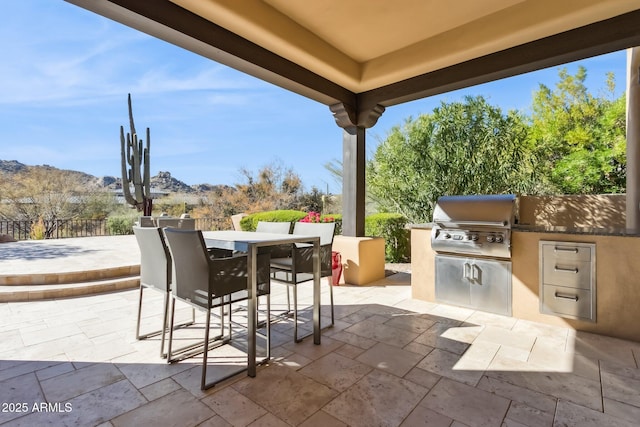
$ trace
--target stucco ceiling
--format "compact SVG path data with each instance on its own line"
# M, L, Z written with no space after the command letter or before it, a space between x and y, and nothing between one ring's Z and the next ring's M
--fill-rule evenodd
M286 0L65 0L214 60L331 106L340 105L347 107L350 121L368 127L374 122L358 114L423 97L633 46L640 45L640 0Z
M619 15L640 8L639 0L423 0L241 0L170 0L178 5L322 76L354 92L362 92L505 49Z

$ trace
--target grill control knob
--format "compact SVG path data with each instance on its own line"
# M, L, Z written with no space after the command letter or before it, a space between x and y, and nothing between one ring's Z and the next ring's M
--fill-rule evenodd
M477 234L473 234L470 236L470 240L475 241L479 240L478 239L478 235Z
M503 241L503 236L499 235L495 238L496 243L502 243Z
M442 236L444 239L448 239L452 236L450 234L445 232L445 233L442 234Z
M492 235L488 235L486 238L487 242L491 243L495 241L495 237Z

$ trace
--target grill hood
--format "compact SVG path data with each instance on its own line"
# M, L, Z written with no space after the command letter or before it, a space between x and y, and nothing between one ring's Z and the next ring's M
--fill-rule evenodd
M503 228L509 229L513 226L515 219L515 202L516 196L512 194L504 195L476 195L454 196L443 196L439 198L433 212L433 223L443 228L476 228L480 227Z

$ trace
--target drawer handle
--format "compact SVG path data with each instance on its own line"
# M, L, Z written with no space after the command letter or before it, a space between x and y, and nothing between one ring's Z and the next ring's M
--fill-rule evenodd
M578 248L571 248L555 247L554 250L554 252L571 252L576 254L580 253L579 252Z
M554 268L555 271L565 272L577 274L579 272L578 268L568 268L558 267L557 264Z
M577 295L571 296L573 295L565 295L561 294L556 291L553 296L557 299L565 299L572 300L576 302L578 301L578 297Z

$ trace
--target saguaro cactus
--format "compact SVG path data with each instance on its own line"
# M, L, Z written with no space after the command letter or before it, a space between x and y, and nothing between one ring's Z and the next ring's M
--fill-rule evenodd
M120 128L121 152L122 182L122 186L125 200L139 211L143 211L143 215L150 216L152 211L152 201L150 191L150 131L148 127L146 130L146 147L143 148L143 141L138 139L135 128L132 110L131 96L129 93L128 98L128 106L130 126L130 133L127 133L125 138L123 125ZM134 194L131 193L131 185L133 184Z

